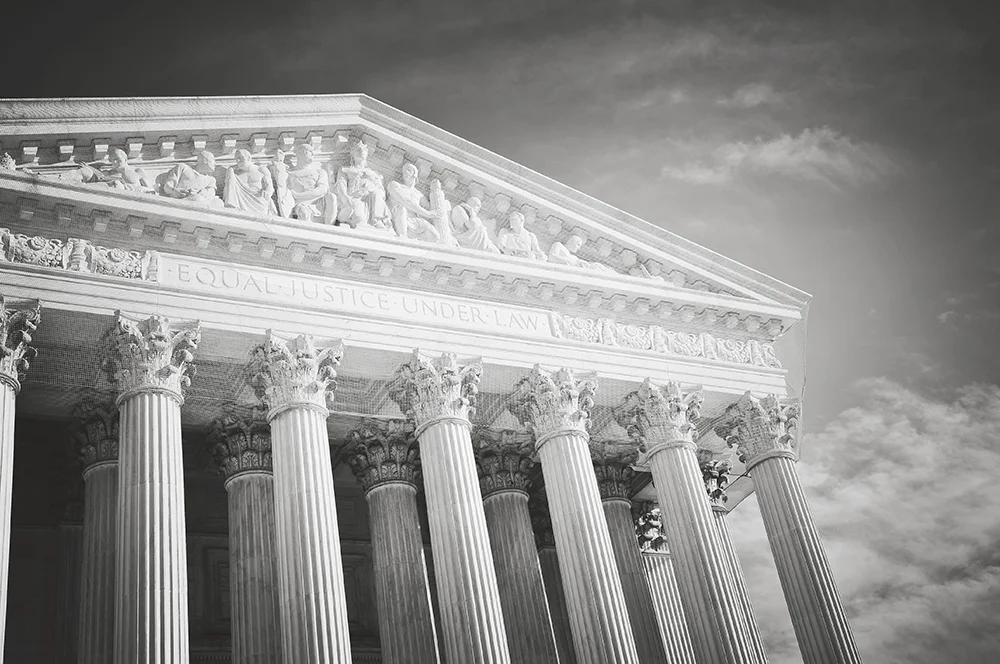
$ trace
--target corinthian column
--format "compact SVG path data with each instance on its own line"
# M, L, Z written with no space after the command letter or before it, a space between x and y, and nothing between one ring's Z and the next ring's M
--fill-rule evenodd
M252 418L240 418L231 414L215 420L209 438L215 462L224 478L228 496L232 658L233 664L281 664L281 651L275 534L275 509L270 432L265 422Z
M433 359L422 358L416 350L411 359L397 370L389 393L403 412L414 421L419 442L436 580L439 597L446 661L466 664L511 662L484 511L479 490L470 434L470 422L482 366L478 362L461 367L452 353Z
M529 434L508 430L477 429L474 439L483 505L490 537L512 661L522 663L550 664L559 660L528 507L528 474L534 465L531 459L532 441Z
M646 380L638 391L628 394L618 414L620 423L642 443L650 466L664 521L664 528L678 578L682 602L698 661L704 663L750 664L759 661L748 636L733 579L705 492L693 441L694 427L703 398L699 390L683 396L678 385L671 382L663 389Z
M733 544L726 517L728 513L724 505L727 500L725 492L728 481L729 463L723 460L712 459L712 453L706 450L698 450L698 455L701 472L725 556L734 580L738 601L748 628L748 636L760 662L767 662L767 657L747 587L745 577L735 548Z
M830 568L829 562L809 510L794 464L798 457L797 423L800 412L797 402L782 406L776 397L770 395L758 400L748 392L736 403L729 407L716 430L719 436L735 447L753 480L766 531L803 659L806 664L858 663L862 661Z
M519 419L533 428L544 477L578 662L607 664L639 661L613 550L588 447L587 423L596 383L590 380L577 380L569 369L561 369L550 373L537 366L517 385L508 408Z
M250 365L249 382L268 410L267 418L270 423L274 474L275 516L283 661L289 664L325 664L351 662L351 656L343 568L327 427L327 400L331 398L342 350L340 342L319 348L310 336L284 338L268 330L264 344L256 348Z
M653 599L657 618L663 639L668 662L675 664L696 664L695 655L680 599L678 586L670 554L663 534L659 508L653 508L652 503L642 503L635 512L636 533Z
M576 664L576 659L568 609L563 588L551 519L548 507L547 496L543 486L529 498L529 508L549 610L560 664Z
M386 664L436 664L440 662L416 497L420 472L418 450L412 423L404 420L378 421L364 420L351 434L342 455L364 491L369 511L382 660Z
M629 495L634 472L632 466L638 455L638 446L632 443L611 441L599 442L591 441L591 451L595 473L621 581L640 661L647 664L658 664L667 660L650 589L646 576L637 542Z
M30 346L32 335L40 321L40 308L36 302L33 307L8 308L4 298L0 295L0 662L2 662L6 619L10 539L10 531L14 438L15 398L20 389L20 383L36 353L35 349Z
M75 436L78 442L84 482L82 561L80 583L80 616L78 634L78 664L107 664L113 660L115 616L116 580L115 571L118 515L119 469L119 410L110 403L88 403L80 405L75 411L80 423Z
M142 320L119 312L111 336L111 352L105 367L118 392L117 403L120 416L120 454L118 488L118 516L116 550L115 664L150 664L168 661L186 664L189 660L188 591L187 558L181 436L182 389L191 383L187 373L200 337L200 327L197 321L173 321L156 315Z

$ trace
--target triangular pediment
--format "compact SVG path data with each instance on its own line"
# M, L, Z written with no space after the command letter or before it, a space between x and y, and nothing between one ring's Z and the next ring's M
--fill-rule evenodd
M637 322L671 316L682 325L717 326L738 336L776 337L796 321L809 298L805 293L556 182L431 125L363 95L263 97L22 100L0 100L0 149L15 160L15 170L0 170L0 188L7 226L36 218L51 221L56 228L82 223L97 233L116 223L134 244L162 249L220 250L234 259L238 253L255 261L279 259L306 267L331 268L438 289L518 299L533 298L568 315L591 313ZM300 144L307 144L333 187L359 141L367 146L367 168L379 175L384 189L402 180L405 165L415 166L421 206L454 210L474 197L483 203L478 213L488 244L501 245L500 228L516 212L548 261L496 253L421 237L400 238L391 226L377 229L368 210L355 228L317 217L314 224L281 216L278 209L265 215L171 197L158 190L142 192L85 183L77 174L81 163L92 163L97 171L108 170L109 156L117 148L154 183L179 164L193 166L200 151L213 153L219 193L238 150L248 150L254 163L269 168L279 150L290 154ZM297 162L291 156L281 163L294 171ZM518 232L515 243L528 236Z

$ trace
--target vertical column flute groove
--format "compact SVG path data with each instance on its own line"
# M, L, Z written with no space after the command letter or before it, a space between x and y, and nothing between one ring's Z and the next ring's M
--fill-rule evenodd
M681 603L676 578L672 568L672 562L669 553L651 552L642 553L643 563L651 589L656 616L664 643L667 660L673 664L696 664L693 646Z
M539 561L560 664L576 664L576 659L567 603L563 589L559 563L545 489L541 487L528 499L533 531L535 535Z
M78 655L80 664L107 664L113 660L116 584L115 566L117 546L118 498L119 467L117 460L94 465L86 470L84 476L85 486L80 619Z

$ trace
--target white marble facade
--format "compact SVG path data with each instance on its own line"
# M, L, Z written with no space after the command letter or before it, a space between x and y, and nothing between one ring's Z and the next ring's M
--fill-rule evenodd
M82 460L60 471L82 500L82 526L63 528L59 583L79 591L59 591L60 662L595 662L764 662L767 658L722 519L753 489L759 493L786 598L803 617L796 630L806 662L861 661L796 477L797 428L808 295L361 95L0 101L0 303L4 426L0 434L0 507L7 525L23 449L59 421ZM17 524L0 532L0 598L5 608L24 592L18 569L44 569L23 554ZM9 653L42 652L14 633ZM30 619L7 611L7 630Z

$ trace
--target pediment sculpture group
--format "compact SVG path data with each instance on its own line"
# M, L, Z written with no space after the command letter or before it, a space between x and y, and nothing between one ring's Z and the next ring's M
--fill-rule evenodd
M498 225L493 238L479 215L483 202L474 196L455 206L447 200L439 180L430 181L427 199L418 188L418 168L412 163L404 163L400 179L385 184L382 176L368 165L368 146L360 140L351 146L349 165L321 164L316 161L312 144L302 143L294 148L294 167L286 161L288 155L278 149L269 164L254 163L248 149L235 150L235 163L226 170L222 196L218 196L215 154L206 150L199 153L193 166L181 163L154 177L128 163L128 155L118 147L109 151L107 161L85 164L57 176L61 179L139 192L194 202L209 208L232 208L260 216L277 216L324 224L371 228L399 236L452 247L585 268L615 274L614 268L576 256L586 241L579 235L573 235L564 242L554 241L547 254L540 248L537 236L526 228L524 214L513 210Z

